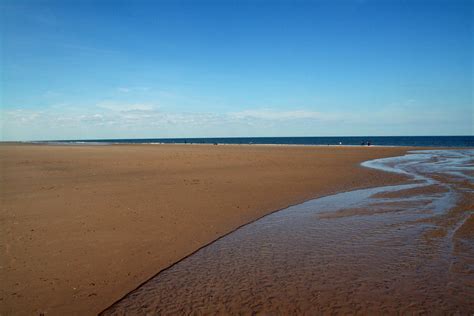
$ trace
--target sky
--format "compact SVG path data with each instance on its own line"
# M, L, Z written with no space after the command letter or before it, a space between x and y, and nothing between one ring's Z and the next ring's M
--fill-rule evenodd
M224 1L44 1L0 0L0 140L40 140L118 138L281 136L449 135L474 135L473 74L473 21L474 1L361 1Z

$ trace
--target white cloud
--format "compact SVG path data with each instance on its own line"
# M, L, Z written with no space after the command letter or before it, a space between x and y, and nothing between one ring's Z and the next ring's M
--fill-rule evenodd
M6 111L2 113L2 119L4 124L9 123L15 122L24 123L28 123L34 121L42 116L43 112L39 111L32 111L20 109L15 110L7 111Z
M275 120L279 121L292 120L308 119L309 120L323 120L334 119L335 115L313 111L304 110L300 110L284 111L265 108L263 109L258 109L246 110L238 112L232 112L228 114L230 118L239 119Z
M153 104L135 103L120 103L109 101L104 101L97 104L97 107L103 109L120 112L121 111L143 110L154 110L158 108L158 106Z
M224 113L163 111L159 107L152 104L133 104L110 102L102 102L91 108L66 106L62 108L52 107L40 111L32 110L19 110L5 111L2 116L3 126L3 139L57 139L78 138L127 137L143 137L147 135L154 137L166 136L170 137L208 135L220 136L231 135L235 136L257 134L260 128L270 133L276 128L280 130L280 125L302 120L309 121L319 121L329 116L316 112L302 110L294 111L280 111L269 109L258 109Z
M136 87L118 87L117 90L118 92L123 93L140 92L145 92L150 90L150 88L148 87L144 87L138 86Z
M305 110L280 110L268 108L260 108L224 113L166 111L153 104L131 103L123 103L104 101L93 107L68 106L43 108L42 110L24 109L4 110L0 112L1 140L15 140L85 138L169 137L228 136L281 136L304 135L348 135L352 134L367 135L383 134L402 135L429 134L429 130L434 126L439 127L440 134L468 134L473 132L465 129L469 125L469 117L443 112L419 113L403 108L393 108L388 110L369 112L348 112L342 113Z

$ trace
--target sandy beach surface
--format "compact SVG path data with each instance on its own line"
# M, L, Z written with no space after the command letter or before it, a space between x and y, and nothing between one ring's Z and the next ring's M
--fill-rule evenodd
M474 185L472 176L473 150L438 150L410 153L404 156L379 159L364 163L367 167L412 175L412 179L402 184L353 190L310 200L273 213L249 224L219 239L161 272L104 311L101 315L371 315L419 315L428 314L451 315L472 315L474 311L474 232L471 227L474 216Z
M129 145L85 146L2 144L0 148L0 218L1 260L0 315L91 315L96 314L163 269L201 247L243 225L271 212L312 198L353 189L403 182L405 177L360 167L360 163L374 158L403 155L409 148L397 147L360 147L221 145Z

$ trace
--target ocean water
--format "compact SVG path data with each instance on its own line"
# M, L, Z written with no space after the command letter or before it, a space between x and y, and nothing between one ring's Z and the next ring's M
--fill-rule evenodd
M182 143L203 144L271 144L294 145L360 145L370 143L371 145L384 146L407 146L430 147L474 147L474 136L360 136L354 137L342 136L340 137L241 137L219 138L155 138L133 139L99 139L77 140L64 140L44 141L47 143L88 144L143 144L166 143L174 143L178 144Z

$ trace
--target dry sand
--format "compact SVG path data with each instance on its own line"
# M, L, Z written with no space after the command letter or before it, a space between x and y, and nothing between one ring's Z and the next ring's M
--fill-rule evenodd
M359 167L360 162L374 158L402 155L408 148L358 147L253 146L171 145L67 146L3 144L0 148L1 249L0 276L0 315L29 315L43 313L47 315L89 315L96 314L161 270L206 244L244 224L271 212L308 199L351 189L400 182L404 180L401 176Z

